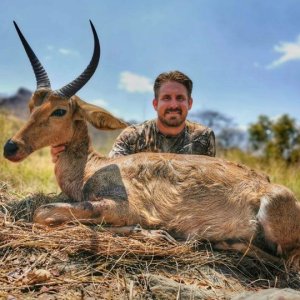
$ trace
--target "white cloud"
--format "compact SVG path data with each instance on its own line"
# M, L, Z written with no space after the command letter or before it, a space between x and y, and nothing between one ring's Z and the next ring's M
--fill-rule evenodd
M75 51L70 49L63 48L59 48L58 51L59 53L65 55L69 56L70 55L78 55L78 52Z
M95 99L90 102L98 106L103 107L103 108L108 107L108 101L107 101L103 99Z
M120 81L118 87L120 89L125 90L128 92L133 93L137 92L139 93L143 93L152 92L153 88L151 80L149 78L139 75L133 73L128 71L125 71L120 73Z
M300 60L300 36L299 34L295 42L281 42L277 45L274 46L274 50L279 53L281 53L281 57L278 59L274 61L265 68L270 69L272 69L277 67L289 61L298 60Z
M57 48L52 45L47 45L47 47L46 47L49 52L53 53L57 53L67 56L77 56L80 54L77 51L65 48Z
M121 114L119 110L117 109L112 109L110 103L112 102L102 99L98 98L100 99L96 99L89 101L90 103L107 110L115 116L121 116Z

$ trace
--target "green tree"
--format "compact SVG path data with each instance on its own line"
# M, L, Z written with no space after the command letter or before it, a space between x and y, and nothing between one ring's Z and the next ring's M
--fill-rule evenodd
M266 115L259 116L258 121L255 123L250 125L248 132L249 132L249 140L251 145L254 150L258 150L262 152L266 158L282 158L289 162L299 161L300 157L300 131L297 125L295 120L288 115L284 114L276 120L272 122Z
M254 150L262 150L265 146L271 139L271 135L272 123L268 116L264 115L262 115L258 117L258 121L255 123L250 125L249 129L248 130L249 136L249 140L251 145Z

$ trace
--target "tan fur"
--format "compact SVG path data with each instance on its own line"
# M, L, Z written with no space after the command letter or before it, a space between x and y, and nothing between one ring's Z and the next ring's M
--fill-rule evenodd
M57 180L63 192L78 202L74 204L54 204L41 207L35 214L35 222L51 225L55 225L76 219L82 222L106 223L116 226L125 226L139 224L147 228L158 228L167 230L179 237L206 240L224 246L227 240L237 240L235 246L231 244L227 249L247 249L240 244L246 245L256 238L261 229L264 242L279 249L296 268L300 269L300 207L291 191L282 186L271 184L268 177L245 166L219 159L205 156L147 153L141 153L129 156L110 159L101 156L93 150L88 135L86 120L99 129L110 129L123 128L127 125L106 111L83 101L76 96L68 100L59 99L50 92L36 92L30 101L31 115L29 122L11 139L20 147L15 160L22 160L32 152L45 146L67 144L66 151L61 154L55 166ZM68 110L64 117L54 117L50 114L58 108Z

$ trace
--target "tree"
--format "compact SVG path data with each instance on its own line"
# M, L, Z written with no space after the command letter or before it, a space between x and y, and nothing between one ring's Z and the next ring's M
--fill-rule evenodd
M286 114L273 121L272 121L266 116L263 115L259 117L257 122L250 125L248 132L249 132L249 140L252 146L253 150L257 150L261 151L266 158L282 158L288 162L292 162L299 161L300 157L300 129L298 128L295 120Z
M203 110L205 111L190 112L190 117L213 129L216 131L220 130L225 127L230 127L228 126L232 124L232 119L217 111L209 110Z
M262 115L258 117L258 121L255 123L250 125L249 130L248 128L249 137L249 141L252 146L254 150L259 150L263 147L270 141L271 137L271 133L272 123L268 116Z
M195 120L213 129L216 135L217 146L221 148L221 149L240 148L242 147L245 140L245 132L238 128L234 122L233 119L217 111L209 110L199 111L190 114L190 118Z
M297 142L299 135L299 131L296 126L295 120L291 118L287 115L286 114L282 116L273 124L272 128L274 137L273 140L275 142L276 152L281 156L285 156L289 157L290 153L293 149Z

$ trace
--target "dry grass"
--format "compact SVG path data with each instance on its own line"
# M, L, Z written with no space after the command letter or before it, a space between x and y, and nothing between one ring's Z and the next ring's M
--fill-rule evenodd
M55 179L54 170L54 165L51 161L50 150L48 147L35 152L23 161L19 163L13 163L7 160L0 154L0 180L4 180L10 184L13 187L24 195L33 192L56 193L60 191ZM22 127L25 122L9 114L0 111L0 145L2 150L6 141L10 138ZM109 152L116 137L120 132L120 130L112 131L100 131L90 127L90 134L93 139L95 148L105 155Z
M134 237L116 236L103 230L101 226L88 227L79 224L67 225L54 229L40 227L30 223L34 210L43 203L68 201L63 195L56 194L59 190L54 179L53 167L48 148L34 154L20 164L13 164L0 157L0 299L67 299L230 299L232 295L249 290L265 289L272 287L300 289L300 274L287 271L283 265L277 266L260 260L242 256L236 253L212 251L210 244L173 244ZM287 166L277 163L270 165L264 164L255 158L241 153L227 153L226 159L238 161L269 173L273 181L287 185L300 197L299 174L299 166ZM0 129L3 133L0 137L1 145L21 127L21 122L14 118L0 113Z
M20 192L24 195L34 191L49 192L55 192L59 191L54 174L54 166L51 162L50 153L49 149L42 149L31 155L27 159L20 163L13 163L7 160L0 154L0 180L4 180ZM2 150L6 141L10 138L20 129L24 122L11 115L6 115L0 112L0 145Z
M62 196L36 194L17 200L15 194L9 193L3 182L0 186L1 211L0 218L0 297L6 299L9 295L21 299L39 298L44 299L176 299L179 292L181 299L229 299L234 294L244 291L275 287L300 289L300 275L286 271L284 265L276 266L262 260L244 257L236 253L212 251L210 244L179 243L175 244L143 238L119 236L114 235L100 226L84 226L80 224L65 225L55 229L51 229L29 223L34 209L41 204L67 200Z
M224 158L231 161L235 161L246 165L256 170L263 172L268 175L273 183L281 184L291 189L295 194L298 200L300 201L300 163L294 164L288 164L282 160L267 160L260 157L254 156L250 154L237 149L238 150L231 150L225 153L219 154Z

